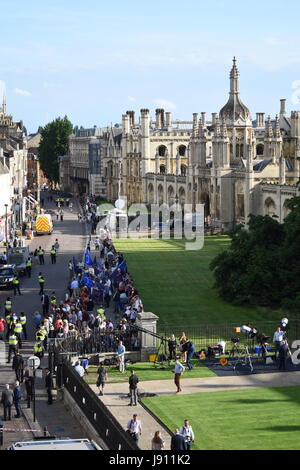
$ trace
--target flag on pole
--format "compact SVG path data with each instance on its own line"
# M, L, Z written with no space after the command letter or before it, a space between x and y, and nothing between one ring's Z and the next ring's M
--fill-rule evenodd
M87 249L85 257L85 264L91 266L93 265L93 262L90 255L90 253Z
M118 266L118 269L120 269L122 273L126 273L127 271L127 264L125 260Z

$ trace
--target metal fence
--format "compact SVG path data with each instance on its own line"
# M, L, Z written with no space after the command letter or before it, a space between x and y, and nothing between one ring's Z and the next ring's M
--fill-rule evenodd
M115 352L117 348L119 340L122 340L127 351L136 351L140 349L140 338L137 332L130 328L126 330L113 330L113 332L97 332L92 334L88 337L82 334L78 335L71 335L64 338L56 338L49 341L54 343L56 348L58 348L60 353L68 352L73 353L77 352L79 356L87 354L93 354L109 352Z
M238 337L241 344L249 342L249 335L242 333L236 333L236 328L241 327L243 324L235 323L226 323L222 324L200 324L196 326L185 326L158 325L158 334L167 339L174 333L178 344L182 332L194 343L197 349L205 348L209 345L216 344L221 341L225 341L227 344L231 344L231 338ZM258 332L269 337L267 342L272 343L274 333L279 324L277 321L258 321L253 323L249 326L256 328ZM295 340L300 339L300 320L290 320L288 324L287 337L290 345ZM257 343L256 336L252 340L253 343Z
M135 442L125 430L121 426L118 422L89 386L68 363L61 363L57 369L57 383L58 387L64 387L70 394L82 411L90 423L94 428L110 450L140 450Z

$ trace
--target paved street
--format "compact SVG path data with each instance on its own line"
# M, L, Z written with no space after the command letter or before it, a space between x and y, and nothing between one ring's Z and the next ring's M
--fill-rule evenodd
M56 221L56 217L53 213L54 230L52 235L45 235L34 238L30 244L30 252L41 246L45 251L45 266L40 266L37 261L33 262L31 278L22 278L20 285L22 296L13 296L11 291L0 291L1 314L4 315L4 300L11 295L13 303L13 311L18 314L24 310L27 317L27 323L28 341L23 341L23 347L20 352L25 358L32 354L35 335L35 329L33 319L35 310L42 311L39 290L39 285L37 280L39 272L42 272L46 280L44 289L50 293L54 290L58 299L62 299L67 289L68 275L68 261L74 257L81 260L86 241L86 226L77 221L77 206L74 202L73 214L64 207L64 222ZM47 397L44 388L44 379L37 379L36 406L36 415L41 428L47 427L50 434L72 437L86 437L76 422L66 410L61 402L55 402L52 407L47 405ZM0 394L5 383L14 384L15 375L11 368L11 364L6 364L7 355L0 365ZM32 434L27 432L16 432L10 431L5 433L4 447L17 440L32 439ZM5 423L9 425L9 429L27 429L28 425L24 417ZM60 246L56 265L52 265L49 252L57 237ZM45 200L45 208L55 211L56 207L55 203L46 203L45 193L41 193ZM42 362L42 366L47 366L46 358ZM2 417L2 405L0 415ZM16 413L12 410L12 416ZM27 407L24 402L23 407Z

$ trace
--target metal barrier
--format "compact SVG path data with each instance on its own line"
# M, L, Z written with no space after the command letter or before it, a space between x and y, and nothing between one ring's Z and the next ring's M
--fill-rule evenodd
M236 323L212 324L200 324L196 326L158 325L158 334L167 338L174 334L178 343L183 331L191 341L195 344L196 348L205 348L209 345L215 344L221 341L225 341L227 344L231 344L231 338L238 337L241 344L248 343L250 337L242 333L236 333L235 329L247 323L235 322ZM280 317L278 321L264 321L250 322L251 326L256 328L260 334L262 333L269 337L268 342L272 344L274 333L280 322ZM295 340L300 339L300 320L294 319L296 320L289 320L287 334L287 338L290 344ZM254 338L250 341L256 342L256 338Z
M140 450L135 442L125 430L121 426L118 422L89 386L77 373L70 364L65 363L58 365L57 376L57 382L59 386L63 386L70 394L82 411L90 423L95 429L101 438L107 445L110 450Z

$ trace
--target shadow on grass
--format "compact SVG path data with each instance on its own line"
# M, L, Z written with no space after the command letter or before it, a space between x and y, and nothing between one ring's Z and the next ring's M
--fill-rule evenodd
M291 432L300 431L300 426L296 425L286 425L282 426L275 426L263 428L256 429L260 431L264 430L267 431L286 432Z
M283 400L277 399L279 400L265 399L257 399L253 398L255 399L240 399L236 400L226 401L226 403L230 403L249 404L258 404L273 403L277 402L280 403L284 402L285 403L288 401L293 401L291 400L287 400L281 399Z

